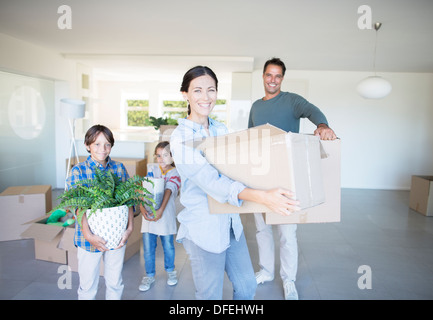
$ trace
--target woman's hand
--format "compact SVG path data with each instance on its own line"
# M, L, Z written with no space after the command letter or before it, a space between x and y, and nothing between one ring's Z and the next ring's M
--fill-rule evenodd
M294 212L300 210L299 205L299 201L294 199L295 195L294 193L288 190L280 188L275 188L277 189L273 189L263 192L265 193L264 200L263 204L265 205L274 212L278 213L282 215L289 215Z
M262 204L269 208L273 212L283 215L289 215L294 212L300 210L299 201L295 200L295 194L289 190L281 188L277 188L269 190L261 190L246 188L237 196L242 200L251 201Z

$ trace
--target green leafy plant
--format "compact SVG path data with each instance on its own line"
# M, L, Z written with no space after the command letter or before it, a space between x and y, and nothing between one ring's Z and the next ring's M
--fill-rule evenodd
M88 209L90 209L88 217L100 209L120 206L125 205L129 207L143 205L150 203L155 203L151 196L150 192L142 185L143 180L154 184L146 178L138 176L133 176L126 181L122 181L111 170L103 171L95 167L95 179L81 180L75 183L72 188L66 191L57 198L61 201L50 213L58 209L69 209L72 211L76 211L77 221L82 228L82 218ZM152 206L151 207L154 214L155 212Z
M157 130L159 129L161 125L176 125L178 124L176 119L166 118L161 118L163 117L156 118L152 116L149 117L151 125Z

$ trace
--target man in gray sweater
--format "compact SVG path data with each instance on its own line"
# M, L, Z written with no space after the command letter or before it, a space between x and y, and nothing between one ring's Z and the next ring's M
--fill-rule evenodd
M325 115L315 106L297 94L281 91L281 84L284 78L286 68L283 62L276 57L264 63L263 78L265 93L264 97L254 102L250 111L248 128L268 123L286 131L298 133L300 125L300 118L307 118L318 127L313 133L323 140L335 140L336 136L333 130L329 127ZM298 295L295 284L298 262L298 253L296 233L297 224L277 225L280 239L280 275L283 281L285 300L298 300ZM256 274L257 284L274 280L275 254L272 225L266 225L262 213L254 213L257 230L256 236L259 250L259 263L260 269Z

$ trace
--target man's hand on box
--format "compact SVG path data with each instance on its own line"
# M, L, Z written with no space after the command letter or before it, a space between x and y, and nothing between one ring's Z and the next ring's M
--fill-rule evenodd
M315 137L316 136L319 136L321 140L335 140L337 137L333 130L330 128L325 124L319 124L314 132Z

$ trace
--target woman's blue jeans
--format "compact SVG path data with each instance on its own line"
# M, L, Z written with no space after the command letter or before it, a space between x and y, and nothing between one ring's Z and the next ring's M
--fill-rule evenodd
M174 236L172 235L161 236L150 233L145 232L142 237L143 239L143 246L144 254L145 268L147 276L151 277L155 276L155 255L157 244L157 238L160 237L164 253L164 269L168 272L174 271L175 268L174 263L175 257Z
M189 256L191 264L193 280L196 288L196 299L201 300L222 300L223 296L224 273L226 272L233 286L233 300L251 300L254 298L257 285L245 237L243 233L238 241L236 240L232 230L231 235L229 248L221 253L217 254L203 250L188 239L183 239L183 244Z

